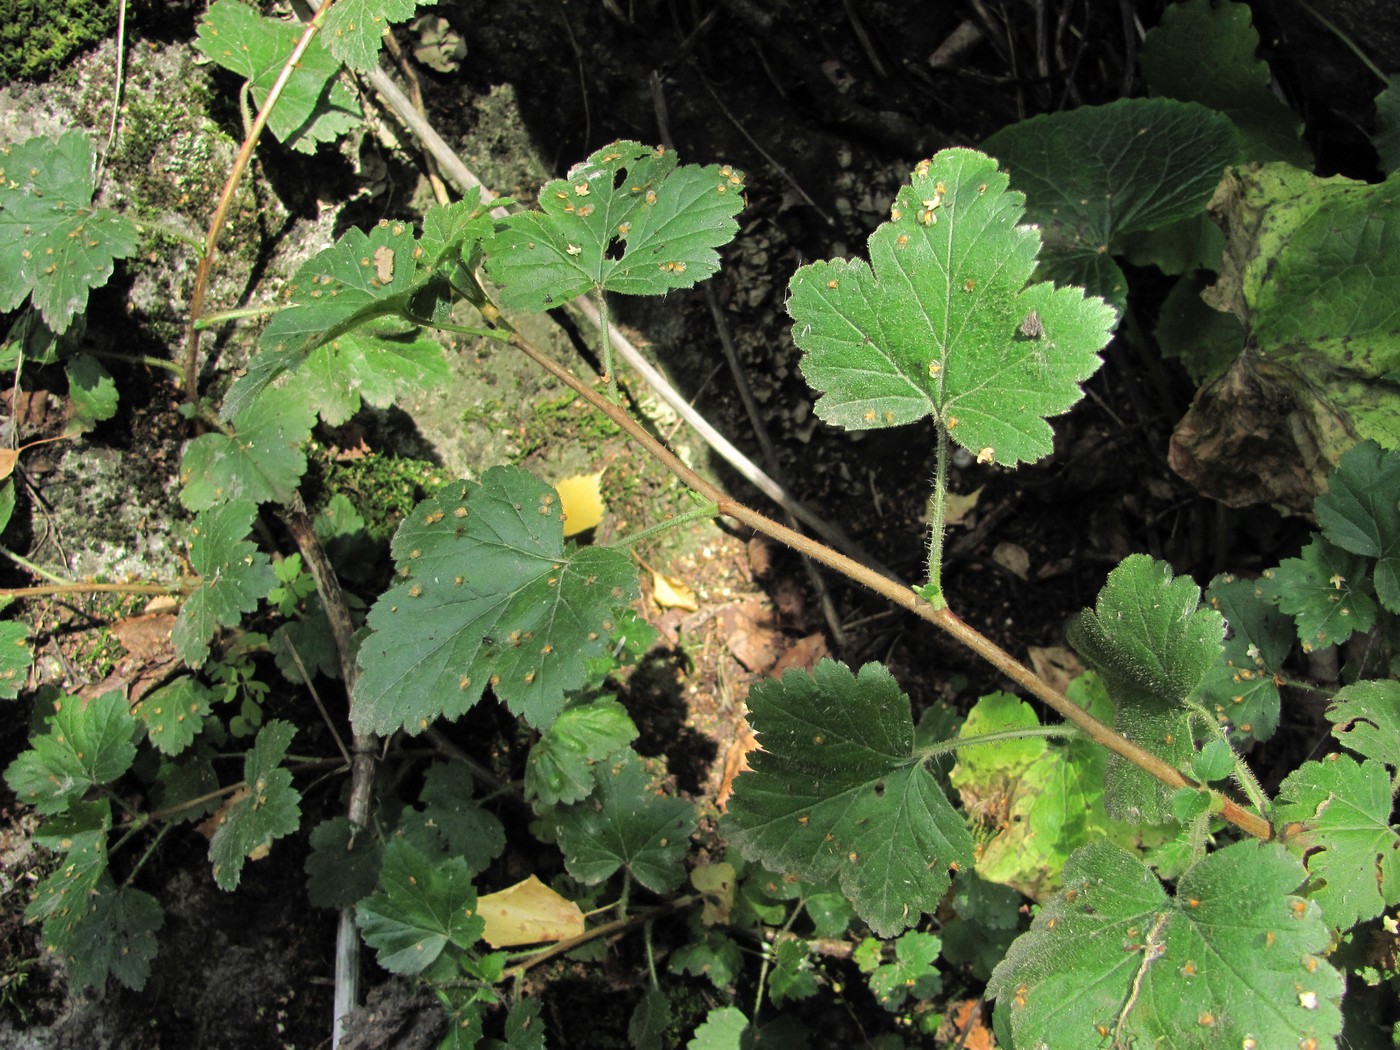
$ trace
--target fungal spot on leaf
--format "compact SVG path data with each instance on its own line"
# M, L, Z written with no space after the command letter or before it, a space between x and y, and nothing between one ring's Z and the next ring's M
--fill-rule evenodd
M466 506L459 506L454 511L454 517L461 519L466 517L468 513Z
M990 445L981 449L977 454L976 461L980 464L989 464L994 462L995 456L995 450Z
M963 287L964 291L971 294L974 290L975 284L973 280L969 278L964 282Z
M930 377L936 377L942 370L942 366L940 362L936 360L930 362L928 369L928 373Z
M872 410L867 410L863 415L864 420L868 422L873 422L877 419L876 413Z
M536 671L531 671L526 673L523 677L525 684L529 685L533 683L536 677Z
M412 597L416 598L421 596L423 592L422 586L416 584L410 587L408 594Z
M832 279L827 281L827 288L832 289L836 289L839 287L839 283L836 279Z

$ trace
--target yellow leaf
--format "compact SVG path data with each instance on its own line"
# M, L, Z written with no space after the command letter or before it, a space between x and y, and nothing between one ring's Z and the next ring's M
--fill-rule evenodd
M13 472L18 459L19 450L4 448L0 448L0 480L8 478Z
M703 895L702 920L704 925L727 924L734 900L736 873L734 866L726 862L698 866L691 872L691 884Z
M558 941L581 935L585 928L584 917L577 904L560 895L533 876L506 889L479 897L476 910L485 922L484 940L494 948Z
M698 611L699 607L693 591L677 578L665 576L658 572L653 571L653 597L660 608L678 608L692 612Z
M576 475L560 480L555 486L560 498L564 519L564 537L572 537L594 528L602 521L604 509L600 488L603 471L591 474Z

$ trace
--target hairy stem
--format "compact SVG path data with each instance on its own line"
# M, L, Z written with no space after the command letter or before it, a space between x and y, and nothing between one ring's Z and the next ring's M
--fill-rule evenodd
M934 484L930 527L927 586L923 596L937 608L947 607L941 584L941 571L943 559L949 444L947 427L940 418L937 424L937 437Z
M735 500L696 473L632 419L626 411L597 394L588 384L538 351L518 334L513 334L511 343L603 412L684 483L718 505L721 514L734 519L835 570L943 630L1031 694L1040 699L1096 743L1112 751L1169 786L1202 789L1156 755L1130 741L1060 694L999 646L960 619L949 608L937 608L906 586L894 581L828 547L767 518ZM1269 822L1221 795L1221 816L1250 834L1266 841L1274 836Z

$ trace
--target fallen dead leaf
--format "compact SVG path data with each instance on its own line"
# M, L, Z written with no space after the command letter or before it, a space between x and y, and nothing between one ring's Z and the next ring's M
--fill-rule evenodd
M764 601L755 597L723 607L716 615L716 625L724 642L739 663L746 669L755 673L762 673L772 666L780 656L783 648L783 636L771 626L771 614Z
M1070 681L1084 673L1085 667L1071 650L1064 647L1038 647L1032 646L1027 649L1031 665L1037 676L1049 683L1060 693L1064 693Z
M992 1030L987 1027L983 1019L983 1000L974 998L951 1004L934 1038L935 1047L959 1047L963 1050L996 1050L997 1045Z
M734 866L726 862L697 866L691 873L690 880L692 885L702 896L702 921L705 926L728 923L734 899L736 875Z
M770 677L781 677L786 670L795 668L811 671L822 658L829 656L829 649L824 634L816 633L800 639L785 651L769 671Z
M576 475L562 479L554 486L558 493L564 517L564 534L566 538L576 536L596 527L602 520L605 509L601 493L602 470L592 474Z
M968 519L976 508L985 486L981 486L967 494L949 493L946 498L944 520L945 526L960 526L966 524Z
M557 893L533 875L509 888L479 897L476 909L485 922L484 940L495 948L560 941L581 935L585 928L584 916L578 905Z
M676 578L653 571L653 599L660 608L667 609L672 608L695 612L700 609L694 593L686 584Z
M747 754L752 751L761 749L751 728L746 720L741 722L734 739L726 750L720 786L716 798L716 804L721 813L727 812L727 802L732 793L733 780L741 773L750 769L747 759Z
M992 558L995 563L1005 568L1021 580L1027 580L1030 563L1029 555L1024 548L1016 544L1008 542L997 543L992 553Z
M195 830L206 838L211 840L220 827L226 822L228 812L235 804L250 795L249 788L245 785L235 791L205 820L196 826Z

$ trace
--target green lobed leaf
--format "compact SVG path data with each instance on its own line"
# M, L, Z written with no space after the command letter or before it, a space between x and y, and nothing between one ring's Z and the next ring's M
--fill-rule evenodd
M356 919L367 944L376 949L380 965L396 974L418 974L435 962L449 943L465 950L473 946L485 930L485 922L476 912L477 896L464 861L458 858L432 862L402 839L395 836L385 847L377 892L357 904Z
M920 163L892 206L891 219L868 238L870 261L837 259L801 266L790 283L794 341L805 351L801 370L820 395L815 407L822 420L854 430L901 425L930 416L947 427L954 442L986 459L1005 465L1039 459L1050 452L1052 432L1045 418L1065 412L1083 395L1079 385L1097 369L1114 321L1111 310L1074 288L1057 288L1045 282L1028 285L1041 241L1034 228L1019 224L1024 197L1007 189L1007 180L991 157L957 148Z
M811 956L812 946L805 940L794 938L780 940L773 946L771 958L772 965L768 975L768 990L770 1002L779 1007L785 1002L806 999L818 994L819 988L815 975L811 971Z
M397 393L445 379L447 366L440 344L422 336L420 326L409 318L431 319L448 290L443 273L451 274L464 253L472 253L492 228L491 218L476 189L456 204L429 210L421 239L415 237L411 223L382 220L368 231L353 229L303 264L283 291L290 303L273 317L259 339L262 351L228 393L220 414L228 419L243 411L274 376L285 370L306 372L299 384L329 424L342 421L359 408L361 398L381 407Z
M729 242L739 230L734 217L744 206L743 174L727 166L678 166L675 152L620 140L601 149L570 170L564 179L550 180L539 193L540 210L509 216L486 246L486 271L500 287L503 306L526 310L545 310L593 290L634 295L660 295L672 289L688 288L718 272L720 261L716 248Z
M686 1045L688 1050L740 1050L744 1045L743 1040L750 1027L747 1019L741 1009L730 1006L711 1009Z
M935 963L941 951L941 939L930 932L908 931L895 940L895 961L878 967L869 976L870 989L884 1009L893 1012L899 1010L908 998L929 999L941 989L942 981Z
M659 985L651 985L646 991L631 1015L628 1026L628 1041L635 1050L662 1050L663 1045L662 1036L673 1021L673 1014L669 996Z
M1303 549L1299 558L1286 559L1268 574L1276 590L1279 609L1294 617L1298 636L1305 652L1343 643L1354 633L1370 631L1376 612L1365 561L1319 537Z
M586 660L603 654L616 616L639 593L636 571L625 552L564 544L559 496L552 488L518 468L498 467L486 471L479 484L461 483L418 505L397 531L392 549L401 576L371 609L367 622L372 631L358 650L359 674L350 709L355 731L386 735L400 728L416 734L438 717L456 718L475 705L489 681L496 696L538 728L548 726L562 709L565 691L583 684Z
M591 798L556 811L557 834L567 869L574 878L587 885L599 884L624 866L638 883L660 894L675 889L687 878L683 862L695 824L695 807L690 801L656 794L650 785L649 777L635 753L628 749L595 770L596 792Z
M1272 814L1276 823L1284 827L1288 845L1305 855L1305 862L1315 885L1309 887L1309 897L1319 905L1328 924L1341 932L1380 914L1387 907L1400 901L1400 837L1390 822L1392 806L1391 779L1381 761L1359 763L1347 755L1333 754L1321 761L1308 761L1293 771L1280 785Z
M883 666L869 663L856 675L842 664L824 660L810 673L793 670L755 685L748 698L752 725L764 749L749 757L753 768L737 777L724 828L729 842L774 871L791 872L810 882L837 880L860 916L880 936L890 936L917 922L921 913L934 911L949 884L949 865L973 866L973 842L962 817L952 807L916 750L909 700Z
M1333 724L1332 734L1347 748L1367 758L1378 760L1400 773L1400 684L1392 681L1360 681L1343 687L1334 697L1324 716Z
M173 822L200 820L217 808L217 801L210 796L219 789L219 779L208 757L187 751L177 761L162 760L157 771L155 786L155 798L161 809L176 810L166 818ZM204 801L195 803L196 798Z
M107 838L112 823L110 801L76 802L61 816L42 825L34 837L36 843L48 849L65 853L62 863L41 881L25 911L26 921L42 921L45 944L55 951L66 954L79 950L76 932L88 910L88 903L106 874L108 865Z
M233 435L218 433L201 434L187 445L181 464L181 502L192 511L206 510L233 500L251 500L255 502L289 502L307 466L303 448L315 421L316 409L295 386L265 389L233 419Z
M245 860L253 855L264 856L274 839L294 833L299 828L301 795L292 785L292 774L280 766L296 730L291 723L274 719L262 727L244 760L244 786L225 811L210 843L209 854L215 881L223 890L232 890L237 886Z
M1237 134L1228 118L1197 104L1160 99L1132 99L1037 116L1000 130L981 145L1009 171L1012 185L1024 194L1027 216L1041 227L1046 243L1046 259L1056 280L1072 279L1122 310L1126 302L1126 280L1110 256L1121 251L1127 235L1164 226L1202 213L1227 166L1238 158Z
M1151 94L1204 105L1229 117L1242 136L1244 157L1258 161L1286 161L1310 167L1312 158L1300 141L1302 123L1274 92L1272 71L1257 55L1260 39L1251 22L1251 10L1245 3L1189 0L1168 5L1159 24L1144 37L1140 59L1143 75Z
M344 816L324 820L312 830L309 838L311 849L304 864L307 881L308 899L313 906L339 909L347 907L372 893L377 885L384 849L371 833L355 826Z
M123 693L114 690L93 699L65 697L56 702L46 734L32 738L30 749L21 753L5 771L5 780L20 801L33 806L39 814L63 814L93 786L110 783L125 773L137 754L133 739L136 726Z
M111 419L116 413L118 405L118 395L115 383L110 374L97 358L90 354L83 353L66 362L66 371L69 383L69 394L73 407L72 421L82 430L88 430L98 423Z
M0 145L0 313L16 309L28 295L53 333L62 333L86 308L89 290L105 285L114 271L114 260L131 255L137 247L137 228L111 210L93 207L95 158L87 133L71 129L55 139L35 137L13 145Z
M155 934L164 924L164 910L153 896L128 886L118 887L105 873L86 903L85 913L74 930L66 951L61 950L74 987L103 986L109 974L126 987L139 992L144 988L158 947Z
M194 537L190 545L190 565L200 577L200 586L185 599L171 634L171 641L179 658L190 666L202 665L209 652L209 643L220 628L237 625L245 613L252 612L274 584L275 578L268 558L248 537L258 506L249 500L235 500L199 513L194 525Z
M460 857L466 862L469 875L475 875L487 869L505 848L505 832L500 820L475 801L472 776L465 766L455 763L433 765L426 773L424 785L419 796L423 808L406 810L400 819L399 830L404 838L431 860L445 855Z
M303 52L269 116L267 127L278 140L301 152L312 153L320 142L329 141L358 126L363 117L356 95L338 77L342 63L323 47L311 46ZM304 30L302 23L261 17L256 9L238 0L216 0L199 24L195 46L202 54L250 81L254 103L261 108Z
M1070 643L1100 674L1116 709L1115 729L1177 768L1187 769L1194 747L1185 702L1221 656L1225 625L1222 616L1212 609L1200 607L1200 591L1188 577L1173 578L1169 566L1143 554L1124 559L1109 575L1093 610L1085 610L1074 620L1068 632ZM1107 757L1106 803L1110 816L1134 823L1162 823L1170 819L1170 788L1115 754Z
M132 713L144 724L147 737L160 752L168 756L178 755L191 744L202 728L204 717L209 714L212 702L212 695L207 687L193 677L185 675L145 695L132 709Z
M1274 676L1280 673L1297 636L1292 621L1278 610L1272 579L1246 580L1222 574L1214 579L1206 591L1206 602L1224 616L1229 631L1220 660L1211 668L1195 691L1194 698L1215 715L1222 725L1228 725L1238 739L1249 738L1261 741L1271 738L1280 721L1280 692Z
M340 0L326 16L320 40L336 59L362 74L376 68L385 31L394 24L411 18L418 7L432 4L436 0Z
M283 676L290 682L300 683L304 681L302 669L313 678L319 674L336 680L341 677L340 656L328 618L318 598L314 597L308 600L307 607L302 615L279 626L269 640L269 647Z
M638 730L624 707L615 699L608 697L566 708L533 745L527 760L525 776L526 800L537 799L541 805L578 802L591 792L594 784L594 768L597 763L631 744L638 737Z
M1224 1047L1332 1046L1340 1028L1341 975L1321 957L1329 949L1329 934L1317 905L1292 895L1304 877L1302 865L1278 845L1249 840L1210 853L1180 877L1173 897L1143 863L1114 845L1096 842L1077 852L1065 869L1065 890L1041 909L1029 932L1019 938L993 974L986 993L995 999L998 1042L1017 1046L1169 1046L1176 1050L1217 1050Z
M684 973L708 979L718 990L732 985L743 968L743 953L737 942L725 935L703 927L698 930L692 929L692 940L672 952L666 963L671 973Z
M1381 604L1390 612L1400 612L1400 453L1383 451L1374 441L1367 440L1358 444L1342 455L1335 470L1328 476L1328 491L1318 496L1313 508L1323 536L1339 548L1377 560L1372 572L1372 581Z
M16 621L2 621L0 625L0 698L13 699L17 697L26 680L33 661L33 652L29 644L29 629L26 624Z
M521 998L511 1008L504 1026L505 1040L488 1040L486 1046L491 1050L546 1050L547 1029L541 1017L541 1000L537 998Z

